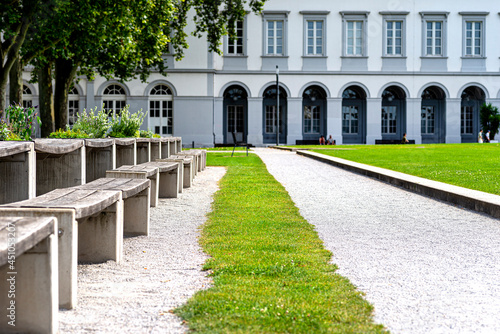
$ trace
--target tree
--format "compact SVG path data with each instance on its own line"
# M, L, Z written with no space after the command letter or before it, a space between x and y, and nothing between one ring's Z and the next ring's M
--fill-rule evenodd
M498 133L500 125L500 116L499 112L498 107L494 106L490 103L488 104L483 104L480 109L480 120L481 126L484 132L490 131L490 140L494 140L494 136Z

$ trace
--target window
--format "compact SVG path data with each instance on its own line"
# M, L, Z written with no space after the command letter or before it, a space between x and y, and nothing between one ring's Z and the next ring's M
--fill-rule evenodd
M435 118L434 107L432 106L422 106L421 118L421 133L424 134L434 134L435 130Z
M265 132L268 134L274 134L276 133L276 129L278 122L276 112L276 105L268 105L264 107L266 108L265 112ZM281 105L280 104L279 111L279 133L282 134L283 132L283 110Z
M112 84L105 88L103 95L103 103L104 111L110 116L126 107L126 94L124 88L116 84Z
M358 132L358 107L356 106L343 106L342 109L342 123L343 133L346 134L357 134Z
M267 21L267 55L283 55L283 21Z
M33 98L31 89L26 85L23 85L23 97L22 104L24 108L29 108L33 106Z
M287 11L265 11L262 13L264 26L263 27L263 55L271 57L287 57L287 19L289 12Z
M78 113L79 111L79 95L78 90L74 87L69 91L68 96L68 123L71 127L77 120Z
M490 13L486 12L461 12L458 14L462 15L463 27L463 37L462 41L463 45L463 57L468 58L478 57L479 58L485 57L485 26L486 16Z
M402 57L406 56L406 42L405 38L406 22L406 17L410 12L397 12L385 11L379 13L383 18L383 25L384 29L383 36L383 49L384 47L383 56L386 57Z
M367 16L370 12L340 12L343 18L343 55L349 57L355 57L366 56L367 52L366 47L366 30Z
M306 106L308 105L304 106L304 134L320 134L320 125L321 117L320 106Z
M473 106L462 106L461 109L461 134L472 134L473 132Z
M232 55L234 56L239 55L243 55L244 53L244 21L238 21L236 22L235 23L235 31L236 35L234 40L229 40L231 39L227 38L227 55Z
M153 87L150 92L149 111L149 122L151 127L154 127L154 131L156 134L167 135L173 135L173 95L171 89L166 85L160 84Z
M396 134L397 130L397 107L395 106L382 106L382 126L381 130L382 134Z
M323 21L319 21L307 20L307 50L306 54L310 56L313 55L323 55L323 38L324 34L323 27Z
M447 18L450 12L420 12L422 19L422 56L430 58L435 57L446 57L446 36Z

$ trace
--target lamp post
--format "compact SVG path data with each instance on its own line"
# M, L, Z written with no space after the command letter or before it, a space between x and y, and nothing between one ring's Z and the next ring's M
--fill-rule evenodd
M280 127L279 108L279 68L277 64L276 66L276 83L277 95L276 114L276 119L277 123L276 128L276 145L279 146L279 131Z

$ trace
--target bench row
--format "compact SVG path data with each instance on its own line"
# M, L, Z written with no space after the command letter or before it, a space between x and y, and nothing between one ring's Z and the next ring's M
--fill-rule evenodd
M36 139L32 142L22 142L4 141L0 142L0 204L8 203L31 198L48 192L55 189L84 184L105 176L106 170L112 169L125 165L133 165L168 157L181 152L181 139L176 137L165 137L163 138L128 138L86 139Z
M0 298L1 315L8 318L9 312L13 312L17 324L15 329L27 332L57 332L57 306L70 309L76 306L77 287L76 282L77 262L101 262L109 260L121 262L123 254L123 235L149 235L149 207L157 205L158 197L176 197L178 190L189 186L199 166L205 166L203 151L194 151L165 161L144 163L136 166L124 166L106 172L107 178L102 178L83 185L55 190L31 199L0 206L0 275L7 278L12 275L14 283L14 290L10 281L4 280L0 282L0 291L7 296L9 289L18 293L12 298ZM3 332L9 329L9 322L1 322L0 327ZM14 250L14 262L8 260L10 250ZM185 171L191 180L188 185L184 183ZM15 304L13 311L8 309L12 299ZM9 233L14 233L15 238L9 238Z

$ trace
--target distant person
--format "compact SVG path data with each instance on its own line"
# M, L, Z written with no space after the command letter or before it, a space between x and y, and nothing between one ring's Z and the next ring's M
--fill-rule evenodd
M486 136L486 142L489 143L490 141L490 131L489 129L486 133L485 138Z
M407 138L407 134L405 132L402 139L402 144L408 144L409 142Z
M331 135L329 135L329 137L327 141L327 145L335 145L336 143L334 139L333 139Z
M483 143L483 132L482 128L479 132L478 137L478 143Z
M322 134L322 136L320 136L319 140L319 144L321 145L325 145L325 138Z

